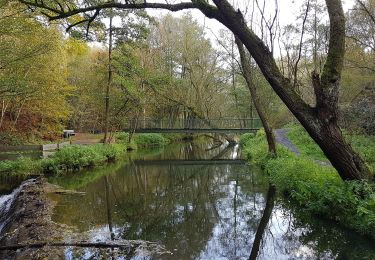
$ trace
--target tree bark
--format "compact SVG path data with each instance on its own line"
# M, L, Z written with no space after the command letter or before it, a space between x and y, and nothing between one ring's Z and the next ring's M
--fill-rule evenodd
M268 145L268 150L270 154L276 154L276 144L275 139L272 128L269 123L264 109L261 104L259 96L255 85L252 79L251 70L251 65L249 60L246 54L246 52L241 41L236 37L235 41L239 51L242 69L242 72L246 82L251 95L252 101L259 116L266 134L267 141Z
M110 87L112 83L113 74L112 69L112 58L113 38L113 30L112 26L113 18L112 13L110 17L109 28L109 39L108 60L108 80L106 88L105 105L105 112L104 139L104 143L108 143L108 139L109 121L109 97Z

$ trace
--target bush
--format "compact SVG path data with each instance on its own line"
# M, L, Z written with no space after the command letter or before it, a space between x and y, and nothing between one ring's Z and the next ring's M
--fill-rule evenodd
M21 137L11 133L6 132L2 132L1 134L0 132L0 144L5 145L14 146L18 145L22 145L24 142L24 141Z
M134 143L139 147L161 146L162 146L168 143L168 139L164 138L162 134L152 133L148 133L150 134L138 134L134 136Z
M308 213L316 215L336 221L345 226L375 239L375 185L362 181L354 181L348 182L342 181L334 168L327 166L322 166L305 156L297 156L283 147L278 147L278 153L277 157L269 157L267 154L267 144L264 132L260 131L255 137L251 138L244 137L242 144L244 150L250 157L253 162L261 164L269 175L270 181L275 184L280 192L289 198L292 203Z
M17 175L18 176L26 176L31 174L35 174L39 172L40 172L40 164L36 161L26 157L22 157L18 159L13 161L10 160L0 161L0 171L1 177L8 177Z
M123 144L127 144L129 137L129 133L125 132L118 132L120 133L116 133L115 137L116 141L116 143Z

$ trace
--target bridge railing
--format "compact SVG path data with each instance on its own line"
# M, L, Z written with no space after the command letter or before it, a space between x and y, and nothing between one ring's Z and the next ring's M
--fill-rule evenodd
M124 128L127 129L208 129L258 129L262 127L261 122L259 118L247 118L243 119L224 118L222 119L178 119L174 120L164 119L150 119L128 120L124 121Z

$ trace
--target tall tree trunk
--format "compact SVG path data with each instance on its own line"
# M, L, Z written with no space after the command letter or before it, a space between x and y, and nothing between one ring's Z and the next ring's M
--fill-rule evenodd
M113 38L113 30L112 26L113 18L112 14L110 15L109 32L109 39L108 60L108 80L106 88L105 105L105 116L104 137L104 143L108 143L109 120L109 97L110 87L112 83L113 72L112 71L112 58Z
M276 144L275 139L272 128L269 123L265 112L263 107L262 107L256 87L252 79L251 70L252 70L250 61L241 41L236 37L235 40L239 51L243 75L246 81L248 89L249 89L253 103L259 116L265 131L268 145L268 151L272 154L276 154Z

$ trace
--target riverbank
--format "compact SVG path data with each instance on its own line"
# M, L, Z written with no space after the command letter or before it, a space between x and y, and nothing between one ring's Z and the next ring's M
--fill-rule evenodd
M259 165L266 171L269 176L271 182L275 184L280 192L299 208L308 213L332 220L346 227L356 231L375 240L375 185L366 182L352 181L348 182L342 181L336 171L333 167L320 165L301 151L301 155L298 156L281 145L278 145L278 155L274 157L269 156L267 152L267 145L264 131L259 131L256 135L248 134L243 135L240 142L246 155L250 161Z
M28 158L27 156L14 160L8 160L0 161L0 178L19 177L25 177L34 175L49 174L59 174L76 171L87 168L92 168L104 165L107 163L116 161L128 150L132 150L140 148L155 147L163 146L175 140L174 137L167 138L160 134L139 134L134 136L133 140L129 145L128 140L128 133L118 133L115 137L116 143L106 144L74 145L64 147L58 150L47 158L35 159Z

